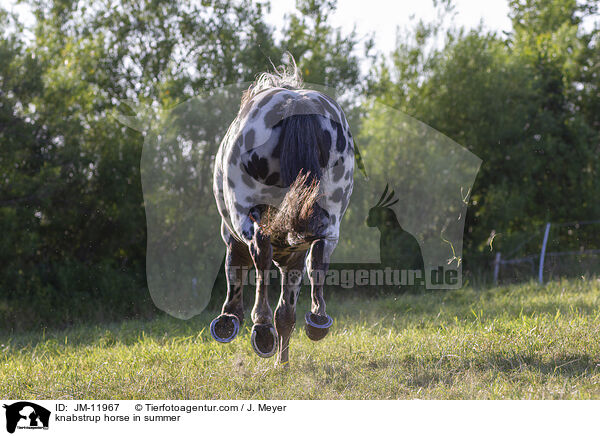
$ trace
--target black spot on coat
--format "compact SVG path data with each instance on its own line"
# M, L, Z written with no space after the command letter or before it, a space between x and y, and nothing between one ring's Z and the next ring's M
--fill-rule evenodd
M280 102L275 104L271 110L266 113L264 118L266 127L268 128L272 128L274 127L283 120L283 113L282 109L285 102Z
M282 132L277 132L278 136L277 144L276 145L273 149L272 153L272 157L276 159L279 159L281 155L281 151L283 144L283 135L279 134Z
M255 134L254 129L250 129L246 132L244 140L245 146L248 149L252 148L254 144Z
M331 123L332 127L336 130L336 148L339 153L342 153L345 149L346 145L346 141L344 133L342 128L340 124L335 122L331 119Z
M247 174L246 173L242 173L241 177L243 182L248 186L248 187L253 188L255 187L255 183L251 177Z
M337 188L334 192L331 197L331 200L335 203L337 203L341 201L344 193L344 190L341 188Z
M252 153L251 158L248 163L243 166L245 171L248 175L257 180L263 180L267 178L269 171L268 162L266 158L259 158L257 153Z
M319 163L323 168L326 167L329 161L332 141L331 135L329 131L323 128L323 140L319 146L320 152L319 159Z
M330 103L324 98L320 96L319 97L319 101L320 99L321 103L328 114L330 115L331 119L339 124L340 123L340 119L339 118L338 113Z
M332 169L333 179L334 182L338 182L344 175L345 169L342 158L339 158Z
M258 103L257 106L260 110L261 109L266 105L267 105L274 95L280 91L278 90L272 90L264 95Z
M280 178L280 174L277 172L275 172L271 174L265 179L265 184L271 186L275 185L279 182Z

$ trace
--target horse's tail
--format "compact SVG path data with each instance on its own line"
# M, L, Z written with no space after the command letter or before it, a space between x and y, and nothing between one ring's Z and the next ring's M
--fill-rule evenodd
M267 217L265 227L266 232L270 237L272 243L279 245L290 245L294 246L313 241L322 237L327 223L325 212L317 203L319 196L319 181L308 173L301 172L291 186L278 209L271 209Z
M320 147L322 143L323 132L318 115L314 114L297 114L286 117L282 120L280 137L281 151L280 155L281 177L284 186L291 186L297 178L301 172L307 173L308 176L306 181L310 183L314 180L320 180L321 176Z
M313 114L298 114L289 116L283 120L280 136L281 151L280 155L281 177L284 186L289 186L289 190L286 194L277 212L271 215L267 222L267 230L273 241L287 239L287 244L296 245L320 238L326 225L324 221L326 212L317 204L321 177L321 167L326 165L322 157L322 148L325 143L323 136L324 132L320 124L319 115Z

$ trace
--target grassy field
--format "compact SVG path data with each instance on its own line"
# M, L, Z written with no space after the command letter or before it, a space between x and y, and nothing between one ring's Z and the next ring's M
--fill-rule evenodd
M548 283L545 287L530 284L481 290L468 289L366 299L340 293L328 299L328 312L336 319L330 335L318 343L311 342L304 333L302 319L307 304L306 295L299 303L297 328L292 339L289 371L274 367L274 359L261 359L251 351L247 321L242 334L227 346L211 340L206 328L214 313L205 314L189 321L180 321L165 316L149 322L129 321L118 324L72 328L64 331L34 333L0 337L0 397L14 399L361 399L568 399L600 398L600 281L580 279Z

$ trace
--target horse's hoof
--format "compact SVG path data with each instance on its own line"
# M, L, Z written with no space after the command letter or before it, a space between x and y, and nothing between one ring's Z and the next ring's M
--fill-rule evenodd
M305 316L305 330L307 335L311 340L316 341L323 339L327 334L334 320L328 315L322 316L307 312Z
M257 355L264 358L268 358L273 356L277 349L277 334L273 324L255 324L251 331L251 344L254 351Z
M221 343L227 343L232 341L237 335L239 331L240 322L237 316L229 314L222 314L213 320L210 325L210 332L212 337L217 341Z

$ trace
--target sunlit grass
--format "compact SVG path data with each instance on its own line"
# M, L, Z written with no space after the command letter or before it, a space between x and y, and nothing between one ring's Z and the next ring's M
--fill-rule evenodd
M13 336L0 335L0 397L14 399L329 399L381 399L414 398L437 399L600 398L600 282L596 280L574 280L551 283L543 287L533 284L503 287L480 291L471 289L369 299L340 293L328 299L328 311L335 319L330 335L315 344L303 332L302 316L308 305L305 295L299 302L297 328L292 339L289 370L274 368L274 359L261 359L251 351L247 321L240 336L228 345L218 344L210 338L206 328L214 313L206 314L189 321L180 321L165 316L151 322L129 321L113 325L80 327L58 332L38 332Z

